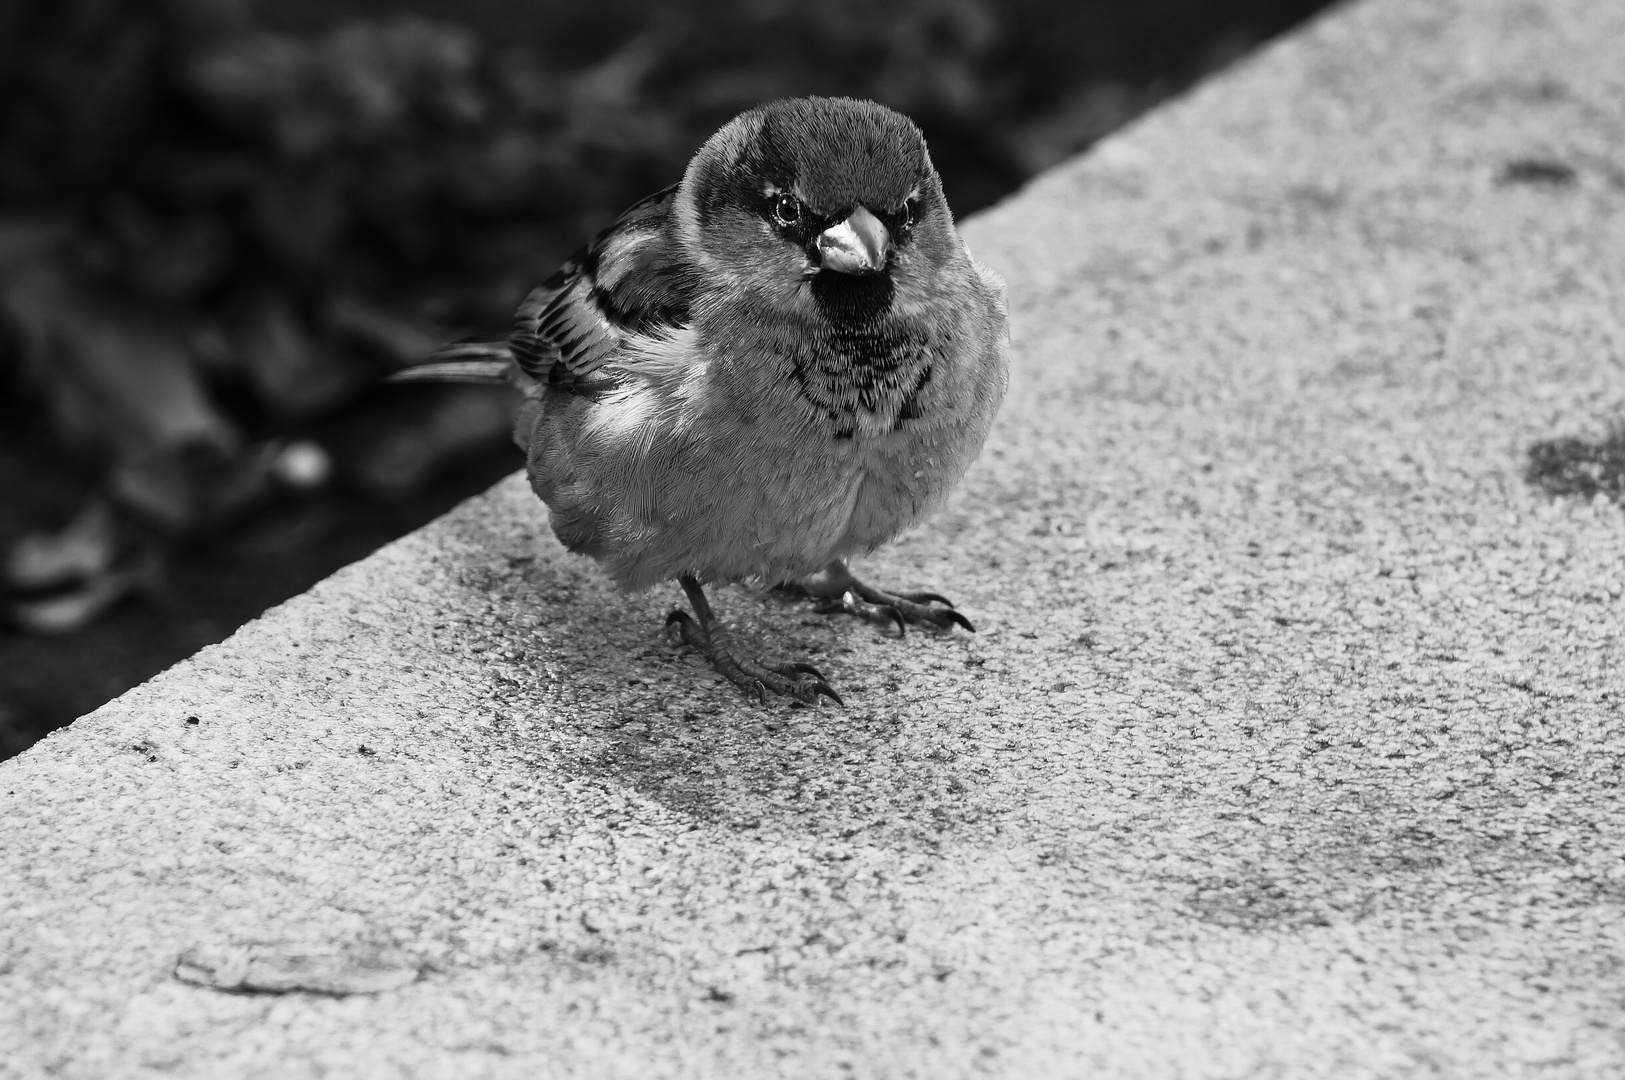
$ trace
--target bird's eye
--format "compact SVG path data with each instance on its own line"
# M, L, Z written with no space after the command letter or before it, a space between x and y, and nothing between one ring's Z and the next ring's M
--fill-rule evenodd
M781 193L772 200L772 214L774 219L779 226L792 227L800 221L802 212L800 203L794 196L787 193Z
M918 214L918 199L907 199L901 211L901 219L899 227L902 232L908 232L914 227Z

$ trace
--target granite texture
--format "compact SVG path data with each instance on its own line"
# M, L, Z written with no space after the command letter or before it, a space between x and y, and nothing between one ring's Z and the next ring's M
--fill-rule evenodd
M753 706L660 632L676 588L627 597L556 545L524 484L513 478L0 766L0 1077L1277 1077L1625 1075L1625 812L1621 806L1625 512L1608 501L1551 500L1524 481L1527 447L1543 437L1599 434L1625 410L1625 9L1611 0L1365 0L1265 50L965 226L972 247L1010 280L1013 388L987 450L944 515L864 566L875 581L950 592L983 632L892 636L737 588L717 597L739 629L824 666L850 707ZM316 955L317 986L376 993L264 995L289 953Z

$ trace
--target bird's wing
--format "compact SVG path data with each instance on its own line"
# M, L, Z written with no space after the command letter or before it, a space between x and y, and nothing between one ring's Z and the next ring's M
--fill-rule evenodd
M683 256L670 223L677 188L675 184L635 204L526 298L518 310L510 343L516 362L528 375L552 385L570 388L613 360L623 362L638 351L625 348L636 339L660 336L687 325L698 279L692 264Z

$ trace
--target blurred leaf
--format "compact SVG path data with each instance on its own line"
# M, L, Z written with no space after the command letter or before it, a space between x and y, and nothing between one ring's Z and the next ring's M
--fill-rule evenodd
M69 225L61 218L9 216L0 218L0 274L5 274L21 265L39 260L47 255L67 234Z
M638 102L642 87L651 73L665 57L671 40L654 28L630 39L606 58L573 78L567 91L571 108L600 111L609 110L627 110Z
M208 38L243 32L253 25L253 0L161 0L162 8L175 24L191 36Z
M203 517L205 500L192 474L179 454L155 451L116 462L108 481L109 492L124 506L171 532L179 532L199 522Z
M107 574L91 580L71 592L43 599L15 601L9 605L11 622L29 632L43 634L65 634L81 629L95 621L110 608L131 593L139 583L133 574Z
M160 221L129 198L114 201L108 216L122 252L126 279L142 291L160 297L179 299L201 291L219 277L228 264L231 254L228 237L218 222L207 216L192 216L176 221Z
M240 334L242 358L254 384L272 410L283 417L307 417L345 397L358 383L361 373L351 366L338 362L308 331L302 321L286 303L272 298L260 306Z
M96 499L57 539L59 548L50 555L36 549L31 556L55 557L55 566L38 565L30 569L70 574L48 584L58 586L44 595L13 595L3 608L10 622L28 632L59 635L82 629L135 591L154 587L160 563L153 550L132 553L117 563L111 560L117 548L116 520L107 505ZM11 570L16 570L17 556L37 538L29 538L14 551ZM27 588L37 591L47 585L43 579ZM75 553L62 549L83 547ZM85 535L72 536L75 530Z
M275 454L263 447L259 453L228 454L205 444L188 444L118 461L108 481L109 492L120 504L169 533L180 534L218 524L263 500L274 491Z
M513 423L514 396L503 388L461 386L438 392L425 414L387 430L371 442L353 466L357 482L376 496L389 499L400 498L425 484L454 457L507 438Z
M427 330L405 318L372 305L354 295L341 295L333 300L329 313L329 324L337 331L381 353L397 366L404 366L420 361L429 355L446 340L444 334Z
M0 280L0 313L18 333L31 375L45 390L64 429L83 444L109 446L120 456L131 457L160 448L199 443L230 450L241 442L236 429L215 409L195 372L181 328L152 313L100 296L75 282L56 264L38 260Z
M375 141L399 134L415 116L456 124L476 122L484 113L484 102L470 78L478 53L477 39L464 28L401 15L385 23L352 23L314 40L273 33L260 33L228 40L192 61L189 80L205 102L224 116L268 136L283 155L306 159L339 144Z
M93 496L61 531L53 533L35 533L25 536L10 552L6 567L7 582L14 590L37 590L56 587L73 581L91 578L106 572L114 562L117 546L116 522L111 507L102 499Z
M307 272L332 269L328 265L352 216L346 198L347 183L341 163L331 163L325 168L310 170L285 170L265 175L255 187L252 200L254 229L273 252L294 267Z

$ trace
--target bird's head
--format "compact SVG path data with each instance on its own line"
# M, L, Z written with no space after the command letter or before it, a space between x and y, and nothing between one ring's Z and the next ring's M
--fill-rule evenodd
M845 98L804 98L776 101L744 113L718 131L695 156L685 175L677 206L685 242L705 270L725 277L731 285L789 310L802 309L841 321L873 319L928 292L936 271L957 252L958 242L941 187L919 129L904 115L876 103Z

